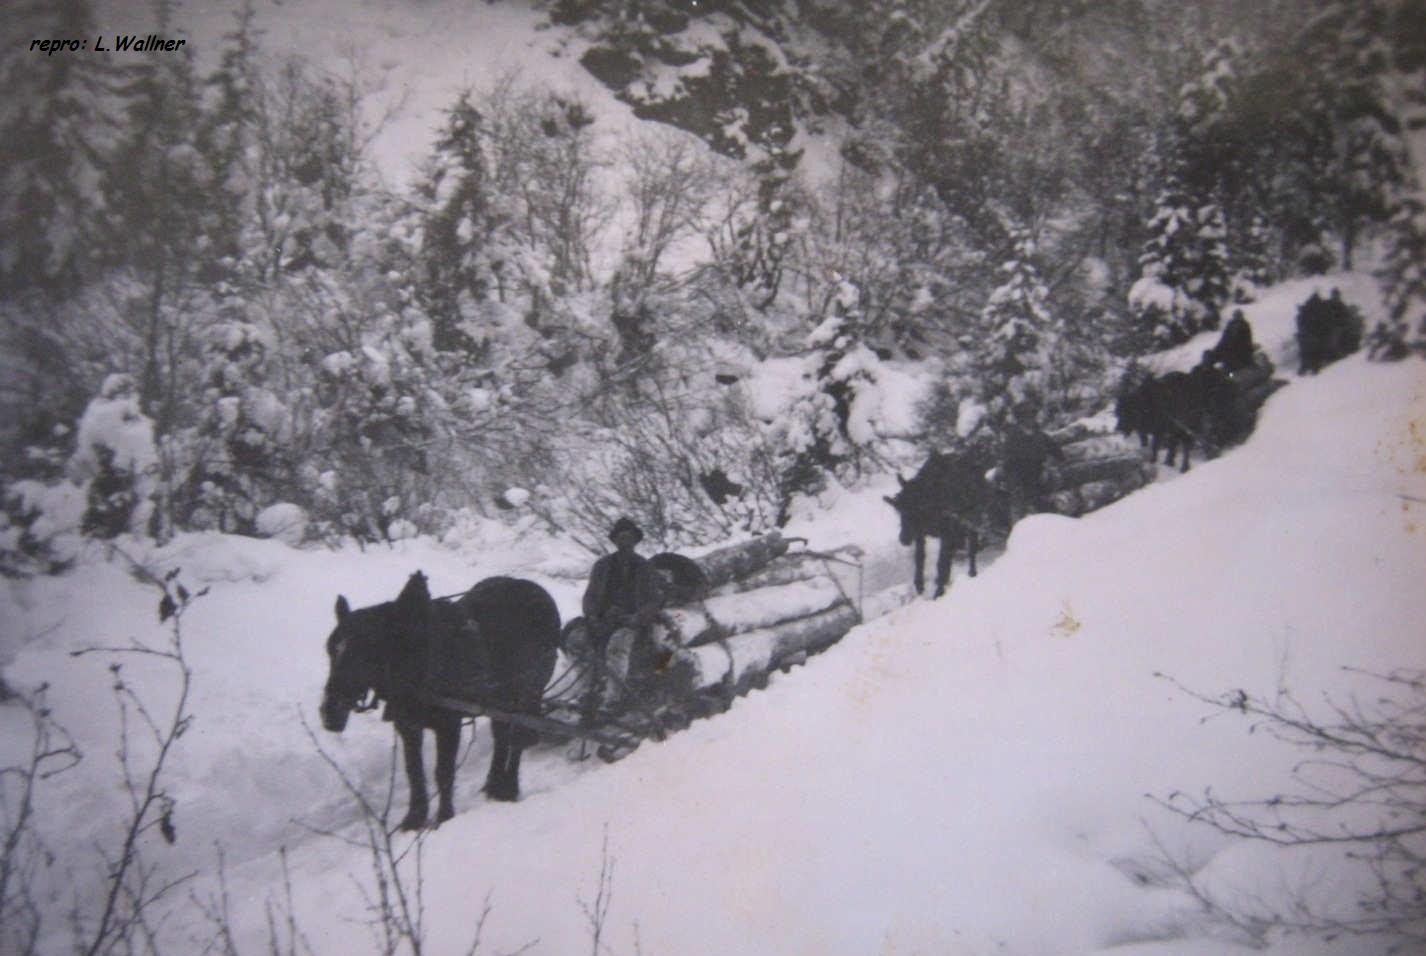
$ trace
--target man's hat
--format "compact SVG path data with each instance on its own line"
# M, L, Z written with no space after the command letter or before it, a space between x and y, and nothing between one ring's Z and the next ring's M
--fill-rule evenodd
M632 533L635 537L635 542L640 541L644 536L642 531L632 520L627 517L621 517L615 523L609 534L611 540L617 540L620 535Z

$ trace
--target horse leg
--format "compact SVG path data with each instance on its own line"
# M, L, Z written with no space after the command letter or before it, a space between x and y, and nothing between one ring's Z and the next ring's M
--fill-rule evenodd
M979 544L977 531L972 530L968 532L967 541L969 568L969 576L973 578L977 575L977 569L976 558Z
M453 791L456 772L456 759L459 747L461 731L460 717L451 717L443 720L435 730L436 750L435 779L438 793L438 807L436 821L438 825L454 816Z
M920 594L924 593L924 573L923 568L925 559L926 539L924 535L918 535L915 540L914 557L914 572L913 581L916 593Z
M508 745L505 771L508 777L510 797L512 801L519 800L519 774L521 759L524 747L517 733ZM512 728L513 732L518 728Z
M950 577L951 565L955 547L955 532L949 532L941 538L937 560L935 597L939 598L945 593Z
M507 722L494 720L491 722L494 747L485 785L483 790L490 799L504 801L515 801L518 797L518 752L512 739L512 728Z
M429 809L422 754L423 728L420 723L400 719L395 726L403 745L404 758L409 790L408 812L400 824L401 830L417 830L426 826Z

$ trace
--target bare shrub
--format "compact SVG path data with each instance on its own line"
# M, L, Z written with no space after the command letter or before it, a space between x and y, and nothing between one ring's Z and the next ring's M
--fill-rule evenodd
M302 725L313 747L337 777L353 804L359 817L356 834L330 829L313 829L318 834L335 839L362 852L368 859L369 884L354 878L365 900L366 919L376 951L387 956L406 951L414 956L439 951L427 934L425 898L424 845L433 830L422 830L412 835L403 835L392 820L397 792L399 749L393 738L385 781L376 796L371 795L355 776L324 748L303 716ZM473 940L464 951L469 956L477 954L493 904L487 893L473 931ZM534 939L509 955L516 956L532 948L539 941Z
M1331 936L1350 934L1388 938L1398 952L1426 943L1426 671L1397 670L1386 674L1353 672L1370 680L1372 693L1364 699L1353 695L1345 701L1324 695L1319 707L1311 709L1285 688L1268 700L1239 689L1213 698L1182 687L1191 696L1228 714L1237 713L1249 721L1249 733L1262 732L1307 755L1292 770L1290 785L1283 793L1230 801L1209 787L1200 795L1175 793L1156 801L1178 815L1232 836L1283 847L1340 848L1344 864L1361 872L1363 889L1351 916L1324 913L1310 901L1299 898L1267 921L1288 930ZM1216 901L1227 912L1233 905Z
M196 874L169 875L163 864L152 859L148 852L154 832L168 845L177 842L176 799L167 791L165 774L179 740L191 726L194 718L188 707L193 675L184 653L182 620L193 602L205 595L207 588L192 594L178 580L178 568L161 577L114 549L130 563L134 574L161 594L157 609L160 621L169 623L169 641L158 647L132 639L127 645L92 646L71 653L77 657L98 654L110 657L111 688L117 705L120 731L118 755L122 783L128 800L117 848L100 849L105 867L105 890L98 913L87 912L76 902L73 920L80 950L88 956L137 951L158 952L157 927L153 920L157 905ZM124 677L122 658L154 658L172 670L177 684L175 698L166 710L155 710Z
M617 400L605 405L602 426L591 430L577 446L583 453L564 456L556 485L564 492L551 502L535 502L533 507L592 551L603 551L609 525L623 513L640 523L650 538L671 546L711 543L739 533L762 532L778 525L791 493L786 478L788 463L784 454L735 394L708 407L686 396L656 387L648 400ZM720 473L736 487L717 495L709 490L715 473Z
M22 761L0 768L0 887L0 950L22 956L35 953L45 920L39 903L32 894L39 873L54 863L54 856L43 843L35 825L41 785L48 779L75 766L81 758L80 750L64 728L57 722L46 704L47 686L42 685L31 694L15 694L12 701L25 710L31 721L30 751Z

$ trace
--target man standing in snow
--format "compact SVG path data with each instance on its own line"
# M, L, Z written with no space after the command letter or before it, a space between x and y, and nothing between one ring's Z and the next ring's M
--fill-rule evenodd
M571 634L572 652L593 661L599 686L591 686L586 691L591 698L587 706L592 706L594 693L598 694L598 705L607 707L617 700L628 678L630 661L636 644L661 607L662 591L658 574L635 549L644 536L642 530L629 518L621 517L612 528L609 535L617 550L596 560L582 601L585 623L583 634Z

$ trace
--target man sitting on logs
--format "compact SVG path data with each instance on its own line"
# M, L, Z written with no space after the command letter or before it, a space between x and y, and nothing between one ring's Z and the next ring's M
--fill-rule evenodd
M617 550L596 560L583 599L583 626L570 626L566 633L566 651L587 665L590 671L584 693L585 715L592 717L595 709L609 710L621 699L629 677L631 660L639 641L646 639L648 627L662 606L663 596L660 577L649 561L634 550L643 537L643 531L628 517L620 517L611 530L609 536Z
M1219 366L1230 375L1253 366L1255 361L1255 348L1251 327L1245 317L1243 311L1239 309L1234 311L1232 317L1226 325L1216 345L1203 353L1201 364L1208 367Z

